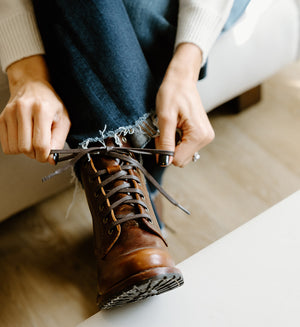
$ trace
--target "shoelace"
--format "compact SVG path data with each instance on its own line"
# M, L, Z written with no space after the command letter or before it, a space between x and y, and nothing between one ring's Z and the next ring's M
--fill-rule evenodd
M64 161L69 161L66 165L56 170L52 173L42 179L43 183L56 175L58 175L64 172L69 168L73 168L78 161L87 155L97 154L121 160L122 162L126 162L130 165L122 165L123 170L138 168L144 175L150 183L154 185L157 190L169 201L190 216L190 212L182 206L167 193L162 187L144 167L140 162L132 157L130 153L150 155L160 154L173 156L175 152L162 150L142 148L120 147L106 146L108 147L93 147L85 149L80 148L76 149L50 150L53 155L56 163ZM115 203L110 207L108 212L103 214L104 216L109 214L112 209L126 201L129 203L133 201L139 201L131 197L126 199L126 197L122 198L119 203ZM135 218L129 216L123 217L118 217L120 220L115 224L119 224L128 220L139 218L142 218L136 216L139 214L135 214ZM106 184L121 177L122 174L115 173L110 181L104 181ZM129 190L120 190L123 192L139 192L140 190L134 188L130 188L130 184L128 183ZM96 172L100 175L106 173L106 170ZM138 204L145 206L141 200ZM148 216L146 218L144 213L143 216L147 219L152 219ZM104 186L103 183L98 187ZM111 196L116 193L110 194L108 195ZM125 176L129 176L127 172Z
M131 174L130 170L134 170L135 167L128 163L121 162L119 166L119 170L113 172L111 171L108 172L106 168L93 173L93 175L89 177L92 182L100 176L100 181L95 190L94 195L98 200L98 207L101 212L102 220L105 225L109 220L109 214L111 214L115 208L124 204L131 206L131 208L135 208L135 205L140 205L145 209L139 213L137 213L133 209L130 213L124 214L117 214L114 212L116 220L111 223L108 229L108 234L112 233L115 226L131 220L136 220L140 218L145 218L152 224L152 220L149 214L148 215L149 210L145 202L143 201L145 197L141 189L135 187L130 183L134 181L140 184L140 180L138 176ZM124 195L116 201L111 201L112 196L120 194ZM118 181L123 181L120 185L109 187ZM105 189L105 196L102 192L102 188ZM106 208L105 203L109 204ZM110 202L106 202L107 198ZM135 196L138 194L139 198Z

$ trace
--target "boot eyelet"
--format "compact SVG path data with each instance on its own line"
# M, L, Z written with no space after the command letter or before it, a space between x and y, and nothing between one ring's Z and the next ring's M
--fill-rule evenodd
M95 198L98 198L99 196L100 195L96 192L93 193L93 194Z
M103 211L104 210L104 206L103 205L99 205L98 209L99 207L99 211Z
M108 230L108 235L112 235L113 233L113 229L112 228Z
M108 217L104 218L103 217L102 222L105 224L107 224L108 220Z
M123 143L127 143L127 139L124 135L121 139Z

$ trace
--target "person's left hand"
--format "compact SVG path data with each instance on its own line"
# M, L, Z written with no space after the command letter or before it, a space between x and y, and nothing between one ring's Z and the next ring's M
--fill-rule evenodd
M196 46L192 44L181 44L178 47L165 75L164 79L157 95L156 102L156 111L158 118L160 135L156 140L156 148L164 150L175 151L175 154L172 163L176 166L182 167L191 161L194 154L209 143L214 139L214 132L202 104L196 85L201 64L202 57L201 50ZM175 137L176 129L180 129L182 133L180 144L175 145Z

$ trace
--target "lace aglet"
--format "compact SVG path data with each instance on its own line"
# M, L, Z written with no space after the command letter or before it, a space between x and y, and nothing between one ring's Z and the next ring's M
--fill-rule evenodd
M187 214L190 215L191 215L190 211L185 208L179 204L177 202L176 206L178 207Z
M54 174L52 174L47 176L46 176L42 178L42 181L43 183L47 181L53 177L52 175Z
M49 180L55 176L60 174L61 173L65 171L70 167L68 166L66 166L62 168L57 170L50 174L42 178L42 182L45 182Z
M55 163L56 166L59 161L59 154L57 153L53 153L53 159Z

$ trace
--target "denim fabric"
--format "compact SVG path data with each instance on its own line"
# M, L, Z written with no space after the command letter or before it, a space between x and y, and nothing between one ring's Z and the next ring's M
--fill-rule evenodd
M176 30L178 11L178 0L123 0L133 27L150 69L155 78L156 82L160 85L167 67L172 57L176 34Z
M105 136L111 136L116 133L122 133L148 134L135 146L143 146L156 131L150 120L144 121L155 108L155 96L173 52L178 11L178 0L92 0L88 1L78 0L33 0L39 26L46 49L48 63L54 87L65 103L69 113L72 125L67 141L71 147L76 147L85 140L100 140ZM230 16L223 30L230 28L242 13L250 0L235 0Z
M67 141L71 147L76 147L83 141L89 138L102 137L101 131L116 131L133 132L136 122L140 124L155 107L155 98L162 74L171 58L176 30L175 26L177 14L177 1L166 1L164 7L161 0L145 1L102 0L79 1L65 0L35 0L34 5L39 26L45 46L53 85L65 104L69 112L72 125ZM132 11L137 7L136 16ZM169 17L173 18L172 22L167 21ZM169 40L165 45L161 43Z
M154 109L156 94L168 64L172 56L175 39L178 10L178 0L37 0L33 0L38 23L47 53L46 57L54 87L66 105L71 119L72 125L67 141L71 147L77 147L86 140L101 141L104 137L122 133L127 134L133 133L132 143L136 146L144 146L156 132L156 129L149 116ZM229 29L242 14L250 0L236 0L223 30ZM143 163L151 173L160 181L164 170L148 159ZM204 69L201 78L206 74ZM150 186L150 192L154 191Z

